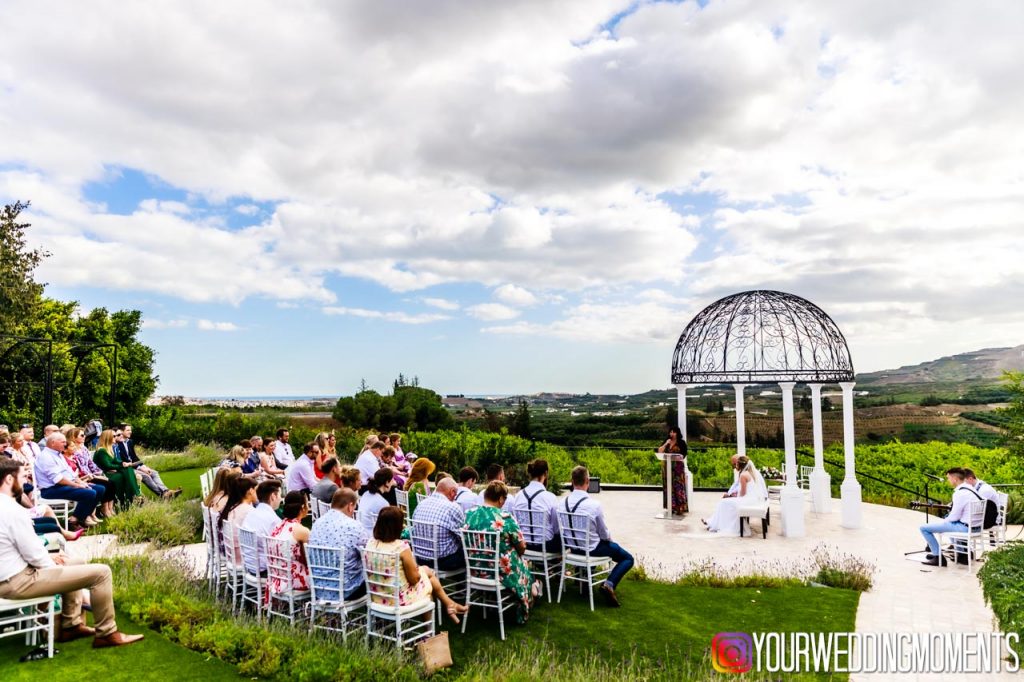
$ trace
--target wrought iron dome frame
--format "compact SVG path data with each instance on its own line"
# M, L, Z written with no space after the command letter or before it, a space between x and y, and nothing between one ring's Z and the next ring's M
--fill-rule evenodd
M796 295L770 290L752 290L731 295L712 303L695 316L681 334L673 356L672 380L674 384L767 383L784 382L835 383L855 380L853 364L845 338L832 318L810 301Z

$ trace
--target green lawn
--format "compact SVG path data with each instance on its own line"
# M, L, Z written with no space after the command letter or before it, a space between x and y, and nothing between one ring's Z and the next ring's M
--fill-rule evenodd
M198 498L200 495L200 475L207 469L203 468L197 468L195 469L186 469L174 471L160 472L161 479L168 487L172 489L180 487L183 489L182 497L187 499L190 498ZM152 494L144 485L142 487L146 494L152 496Z
M146 640L126 647L93 651L90 638L65 644L55 643L55 649L59 651L53 659L21 663L17 659L29 651L22 637L11 637L0 639L0 677L7 682L27 681L72 682L114 680L242 680L234 666L178 646L156 632L143 629L121 615L118 619L119 630L131 633L145 632Z

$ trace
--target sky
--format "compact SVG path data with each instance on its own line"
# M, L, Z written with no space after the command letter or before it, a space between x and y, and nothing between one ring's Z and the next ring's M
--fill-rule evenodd
M834 317L847 338L857 371L873 371L980 348L1024 344L1024 97L1019 66L1024 62L1024 3L854 0L843 3L780 1L624 2L614 0L374 2L223 0L219 3L7 0L0 7L0 21L11 28L0 43L0 199L31 201L29 243L52 252L37 273L51 297L144 313L143 341L155 348L160 395L334 395L354 393L361 381L385 391L400 371L443 393L632 392L668 386L674 342L693 315L723 295L756 288L778 289L809 298Z

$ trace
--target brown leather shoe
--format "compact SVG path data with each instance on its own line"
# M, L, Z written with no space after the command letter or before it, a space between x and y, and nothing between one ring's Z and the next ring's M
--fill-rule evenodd
M87 637L95 636L95 632L94 628L80 624L76 626L62 629L58 638L58 641L62 643L68 642Z
M101 648L122 646L134 643L143 639L144 635L129 635L116 631L105 637L95 637L93 644L93 648Z

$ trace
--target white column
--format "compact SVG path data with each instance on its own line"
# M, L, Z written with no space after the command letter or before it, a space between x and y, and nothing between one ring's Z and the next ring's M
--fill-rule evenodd
M801 537L805 536L804 511L804 494L797 484L797 469L795 447L795 433L793 403L793 394L794 382L780 382L779 386L782 390L784 430L785 458L787 472L786 483L780 493L780 501L782 521L782 534L787 537Z
M687 439L686 410L686 392L689 385L683 384L676 384L678 408L677 406L677 423L681 432L684 443ZM688 456L684 463L684 468L686 476L687 500L692 502L693 496L693 480L688 465Z
M856 382L841 382L840 386L842 390L843 402L844 454L845 476L841 485L842 527L852 529L860 528L862 519L861 500L861 487L855 476L854 421L853 389Z
M824 468L823 459L823 442L821 412L821 384L808 384L811 391L813 431L813 442L815 462L814 469L810 477L810 484L813 508L816 513L829 513L831 508L831 499L830 476Z
M748 384L734 384L735 399L736 437L736 450L739 455L746 455L745 438L744 398L744 391Z

